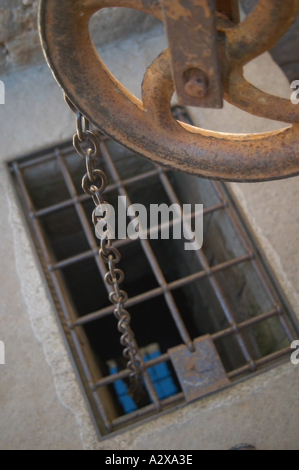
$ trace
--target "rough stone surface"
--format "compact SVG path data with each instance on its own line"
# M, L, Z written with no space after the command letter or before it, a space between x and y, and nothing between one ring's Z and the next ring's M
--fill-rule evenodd
M37 7L37 0L27 2L20 0L1 0L0 5L0 16L1 22L0 43L6 43L12 39L25 33L35 28Z
M0 449L33 450L68 450L83 447L78 434L74 433L73 429L76 425L76 420L70 411L57 400L53 379L45 360L41 344L33 335L32 327L28 321L28 305L23 295L20 280L16 277L15 258L15 243L21 243L21 256L25 254L26 248L22 242L23 224L20 225L20 234L15 224L15 235L18 241L14 237L8 218L10 207L3 184L4 175L2 170L0 180L0 236L1 240L0 249L0 296L1 300L0 313L1 322L0 335L6 347L6 366L1 366L0 375L0 394L1 398L0 415L1 428L0 433ZM39 277L33 279L28 288L32 298L38 299L43 289ZM35 305L39 305L39 316L46 315L51 316L51 308L43 293L43 298ZM55 351L57 339L52 336L51 346ZM34 263L30 253L30 264ZM74 441L70 442L70 435Z
M294 412L299 400L296 391L296 386L298 379L291 366L286 366L266 374L262 379L255 379L235 388L234 392L228 391L221 393L216 397L207 398L184 409L178 411L169 416L160 419L156 426L154 421L147 426L146 435L141 432L139 436L135 433L133 444L135 449L161 450L161 448L169 450L228 450L237 445L244 443L254 446L259 450L275 450L298 449L297 436L296 437L297 419L296 413L290 413L290 409Z
M38 31L32 30L27 32L25 36L19 36L13 39L6 44L6 62L5 66L8 68L13 67L20 68L24 68L28 66L28 64L35 65L40 62L44 59L41 53L41 49Z
M146 449L159 450L228 449L243 442L254 445L261 449L298 449L297 425L299 416L298 395L298 381L299 365L286 364L236 386L171 413L133 430L102 442L98 441L64 346L24 228L4 165L6 160L71 137L75 126L74 117L64 103L61 91L45 65L5 77L6 105L0 107L1 142L0 151L0 339L6 343L7 364L0 367L0 449ZM299 317L298 279L299 265L298 238L299 229L298 204L298 177L287 181L249 185L232 185L278 277ZM130 91L140 96L142 77L147 66L166 45L161 29L155 29L151 33L124 41L119 45L102 48L100 54L105 63ZM228 105L222 111L198 110L194 114L197 124L211 129L244 132L265 131L280 125L253 117ZM289 83L269 56L265 55L248 66L247 76L258 81L262 87L286 97L290 91Z

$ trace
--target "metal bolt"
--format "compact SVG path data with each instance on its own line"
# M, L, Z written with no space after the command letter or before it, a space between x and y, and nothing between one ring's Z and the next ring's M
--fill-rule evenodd
M185 86L185 90L188 95L199 98L203 98L208 94L209 79L205 72L198 69L188 69L184 74Z

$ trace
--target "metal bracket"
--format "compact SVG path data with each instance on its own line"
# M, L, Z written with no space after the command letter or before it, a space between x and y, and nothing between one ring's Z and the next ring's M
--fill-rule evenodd
M207 335L194 340L195 353L192 353L184 344L171 349L168 352L182 388L187 402L197 399L222 388L229 386L230 382L228 378L220 358L211 337Z
M183 105L214 108L222 108L223 104L221 76L218 53L215 0L189 0L182 2L178 0L161 0L168 43L171 59L172 72L179 103Z

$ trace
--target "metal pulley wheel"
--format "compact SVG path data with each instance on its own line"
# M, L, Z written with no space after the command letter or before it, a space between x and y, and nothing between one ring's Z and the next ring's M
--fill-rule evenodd
M299 108L290 101L265 93L247 82L243 75L243 65L271 48L288 29L294 20L299 6L299 0L259 0L254 11L240 24L237 0L40 0L39 12L40 34L45 55L56 79L74 106L96 127L122 145L157 164L202 177L221 180L254 182L286 178L299 174ZM127 7L150 13L164 22L169 46L147 69L142 86L142 102L120 84L104 65L93 46L88 27L91 16L97 11L106 7ZM173 118L170 108L170 100L176 89L180 104L195 106L221 108L224 100L254 115L293 125L277 131L259 134L226 134L203 130L177 121Z

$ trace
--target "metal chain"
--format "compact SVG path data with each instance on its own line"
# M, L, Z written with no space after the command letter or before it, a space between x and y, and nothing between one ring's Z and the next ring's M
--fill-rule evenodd
M133 396L142 388L141 378L142 374L139 351L134 340L134 334L130 326L131 318L129 313L125 308L125 304L128 299L127 293L120 289L120 285L124 280L124 274L122 270L115 268L121 259L121 255L117 248L112 246L112 242L109 238L109 234L107 230L102 236L99 254L101 258L108 266L109 270L105 276L105 281L112 290L109 296L110 301L115 305L114 314L118 322L118 329L122 335L120 342L124 348L123 355L128 361L127 368L131 371L130 376L130 386L128 393ZM82 180L82 187L85 193L91 196L96 207L93 212L92 217L95 228L101 219L97 214L97 208L103 204L107 204L104 199L103 194L107 186L107 178L104 172L96 168L96 160L100 154L100 146L98 138L94 133L90 131L90 126L88 120L78 111L75 108L65 95L65 100L71 110L77 114L77 129L73 141L74 147L80 156L85 158L87 171ZM92 148L85 150L80 145L87 141L92 144ZM97 180L101 183L99 186L94 185ZM92 183L89 187L89 182Z

